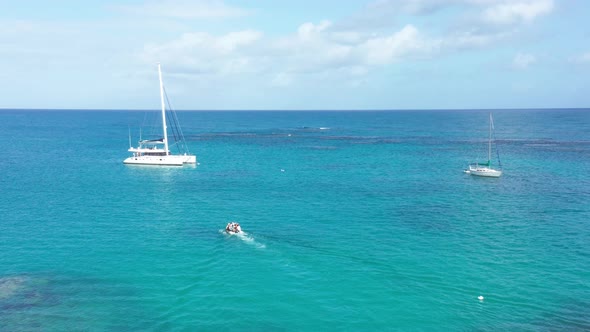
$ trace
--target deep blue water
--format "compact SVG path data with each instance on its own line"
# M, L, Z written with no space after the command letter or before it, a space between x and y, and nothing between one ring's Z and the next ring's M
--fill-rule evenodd
M126 111L44 111L4 110L0 112L0 175L0 331L109 331L158 330L187 331L416 330L517 331L590 330L590 110L501 110L493 112L504 175L498 179L477 178L462 173L468 162L485 159L489 111L293 112L180 112L178 116L190 148L201 164L194 168L126 167L129 127L135 137L146 113ZM248 236L227 236L221 231L229 220L239 221Z

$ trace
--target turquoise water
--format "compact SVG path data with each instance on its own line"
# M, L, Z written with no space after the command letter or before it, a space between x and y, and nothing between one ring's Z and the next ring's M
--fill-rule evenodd
M535 110L493 111L504 174L500 179L475 178L462 173L468 162L486 158L488 111L304 112L180 112L179 118L190 147L201 163L195 168L162 168L125 166L121 161L128 156L128 128L140 125L144 112L86 111L5 111L0 112L0 137L4 154L0 162L0 331L183 331L450 330L515 331L590 330L590 110ZM239 221L248 236L227 236L221 231L229 220Z

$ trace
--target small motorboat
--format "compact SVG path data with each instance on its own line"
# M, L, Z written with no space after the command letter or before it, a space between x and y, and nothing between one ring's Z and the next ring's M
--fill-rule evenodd
M229 222L226 226L226 227L225 231L230 234L234 234L241 233L242 231L240 226L239 223L235 222Z

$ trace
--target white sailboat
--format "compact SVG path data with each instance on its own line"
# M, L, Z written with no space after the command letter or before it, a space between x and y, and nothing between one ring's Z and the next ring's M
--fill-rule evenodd
M160 86L161 108L161 116L163 137L155 139L143 140L140 138L138 147L132 147L130 142L130 148L127 150L133 154L124 160L124 164L137 165L174 166L181 166L185 165L196 164L196 156L189 153L188 149L184 141L184 137L177 123L176 115L170 111L171 122L175 125L174 130L175 141L173 145L176 145L180 149L185 150L178 153L180 154L172 154L169 149L169 144L167 128L167 115L164 97L164 87L162 79L161 67L158 62L158 70Z
M494 129L493 120L492 114L490 112L489 119L489 128L488 151L488 159L486 163L475 163L469 164L469 169L464 172L475 176L488 177L494 177L496 178L502 175L501 165L498 152L497 154L498 164L498 169L492 168L491 163L492 144L493 140L492 133Z

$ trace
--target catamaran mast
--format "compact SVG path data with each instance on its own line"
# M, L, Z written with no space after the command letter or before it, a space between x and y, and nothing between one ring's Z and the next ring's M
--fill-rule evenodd
M162 78L161 67L160 63L158 63L158 69L160 86L161 104L162 121L163 131L163 139L165 146L165 152L167 156L169 153L168 147L167 132L166 119L165 112L164 91Z

